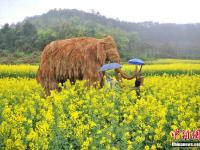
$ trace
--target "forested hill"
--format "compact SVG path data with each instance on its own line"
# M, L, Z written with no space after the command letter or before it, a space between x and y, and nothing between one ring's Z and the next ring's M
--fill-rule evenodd
M0 31L0 50L12 51L24 51L26 52L41 51L46 44L53 40L67 38L83 36L87 36L101 38L107 35L111 35L114 37L121 55L125 59L135 56L135 57L150 58L159 58L163 57L170 58L200 58L200 24L161 24L153 22L134 23L122 21L118 19L113 19L107 18L99 13L94 11L90 13L82 12L84 11L63 9L59 10L54 9L42 15L30 17L27 17L24 21L14 25L4 25Z

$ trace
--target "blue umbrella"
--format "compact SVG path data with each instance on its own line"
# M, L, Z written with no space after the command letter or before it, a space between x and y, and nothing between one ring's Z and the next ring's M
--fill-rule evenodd
M144 65L144 61L140 59L135 58L130 60L129 59L128 63L138 65Z
M121 66L121 64L115 63L108 63L110 64L105 64L98 70L100 71L104 71L114 69L122 67Z

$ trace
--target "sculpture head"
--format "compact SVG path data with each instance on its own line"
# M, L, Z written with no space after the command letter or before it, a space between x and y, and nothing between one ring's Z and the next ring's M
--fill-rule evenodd
M120 63L120 58L116 45L114 39L110 36L108 36L104 38L99 40L97 46L97 59L100 61L101 65L102 65L108 62L113 62Z
M111 36L107 36L107 37L103 39L105 54L106 52L106 61L115 62L115 63L119 63L121 62L119 53L118 52L116 44L114 40Z
M97 56L98 60L100 60L101 65L102 65L108 62L115 63L113 62L117 63L121 63L120 55L119 55L116 44L113 38L111 37L113 36L108 36L104 38L99 41L97 49ZM126 79L130 79L129 80L134 78L135 76L136 75L130 76L126 75L125 73L120 70L122 69L115 69L116 76L118 79L118 75L121 74L121 78L122 77Z

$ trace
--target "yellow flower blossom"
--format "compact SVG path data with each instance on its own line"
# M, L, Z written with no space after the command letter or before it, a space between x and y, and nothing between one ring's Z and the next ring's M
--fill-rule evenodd
M31 128L29 134L27 136L27 140L30 141L35 141L37 137L38 136L36 132Z
M193 65L178 64L178 65L171 64L169 65L147 65L143 68L145 73L152 73L152 76L146 76L144 85L141 89L141 98L139 99L133 89L135 80L124 80L119 86L115 86L111 89L108 85L101 88L95 88L91 87L85 88L84 81L77 81L74 86L67 81L62 88L61 92L52 91L51 96L45 97L41 86L37 83L35 79L25 78L11 78L5 77L0 79L0 138L4 149L62 149L61 145L69 149L136 149L139 143L143 149L162 149L165 145L170 147L173 139L172 134L178 128L180 132L177 138L181 140L181 130L189 130L191 131L196 130L200 123L198 119L199 115L200 85L200 75L194 74L189 74L176 75L176 73L187 72L200 72L199 63L194 68ZM29 74L28 70L34 70L33 73L37 71L37 66L33 67L24 65L22 66L9 66L6 71L5 65L0 72L13 76L16 72L20 76ZM124 65L127 72L134 68L132 66ZM172 70L173 76L167 74ZM153 145L146 145L146 143L153 143ZM159 75L153 75L156 71ZM162 77L160 73L165 73Z
M151 146L151 150L156 150L156 146L154 144Z
M150 149L148 145L146 145L144 149L147 150L149 150Z

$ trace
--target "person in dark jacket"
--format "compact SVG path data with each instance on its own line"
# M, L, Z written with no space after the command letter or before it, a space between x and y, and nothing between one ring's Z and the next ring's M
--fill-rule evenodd
M140 96L140 86L142 86L144 81L144 75L143 77L141 73L142 67L144 65L141 65L139 72L136 64L135 74L136 74L135 86L136 94L139 98Z
M135 85L136 94L139 98L140 96L140 86L144 85L143 84L144 78L144 76L140 75L138 76L136 76Z

